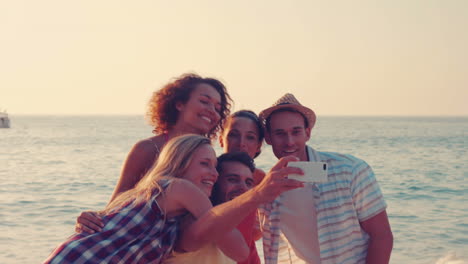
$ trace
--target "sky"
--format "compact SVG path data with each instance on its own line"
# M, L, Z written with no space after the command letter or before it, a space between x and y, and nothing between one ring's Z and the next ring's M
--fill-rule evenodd
M150 94L186 71L220 79L226 86L235 103L233 110L250 109L258 112L270 106L285 93L292 92L301 103L313 109L318 115L401 116L468 116L468 1L462 0L322 1L306 0L288 1L268 0L126 1L17 0L9 1L0 1L0 110L5 109L11 114L87 114L129 114L144 115Z

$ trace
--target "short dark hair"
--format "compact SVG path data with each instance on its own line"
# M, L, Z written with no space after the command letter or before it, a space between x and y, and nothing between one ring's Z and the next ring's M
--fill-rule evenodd
M253 160L247 153L238 151L224 153L217 158L217 164L216 168L219 174L221 174L222 173L223 163L228 162L238 162L248 167L252 174L255 170L255 165ZM210 198L213 204L213 205L217 205L225 201L219 201L215 194L218 193L220 187L218 181L214 184L212 191L212 194Z
M281 108L274 111L266 118L265 123L265 127L268 133L269 132L271 131L271 116L277 113L284 112L288 112L297 113L301 115L303 117L304 121L304 127L307 128L309 127L309 123L307 118L306 118L304 114L297 110L292 108L284 107L286 108Z
M219 174L220 173L222 172L222 164L225 162L239 162L243 164L249 168L251 172L255 172L255 166L254 161L247 153L238 151L233 151L235 152L231 152L225 153L221 155L217 158L217 166L216 168Z

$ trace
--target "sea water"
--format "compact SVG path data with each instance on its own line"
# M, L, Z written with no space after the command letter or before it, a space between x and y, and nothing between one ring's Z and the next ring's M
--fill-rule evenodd
M107 203L117 182L122 164L128 152L138 140L151 136L151 129L140 116L19 116L11 115L11 129L0 129L0 263L41 263L55 247L73 233L76 218L82 210L101 210ZM352 154L368 162L374 170L388 205L387 211L394 236L394 247L391 258L391 264L410 263L451 264L468 263L468 117L319 117L309 144L318 150ZM257 166L268 171L276 160L268 145L263 145L262 153L256 160ZM222 153L219 144L215 143L217 154Z

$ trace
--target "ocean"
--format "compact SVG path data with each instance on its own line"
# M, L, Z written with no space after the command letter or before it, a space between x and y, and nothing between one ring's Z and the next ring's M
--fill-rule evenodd
M20 116L10 115L11 129L0 129L0 263L41 263L56 246L74 232L76 218L82 210L100 210L106 205L117 182L122 164L129 150L138 140L151 136L151 127L145 124L143 117L135 116ZM468 262L468 117L319 117L309 144L318 150L352 154L368 162L373 168L388 205L387 211L394 236L394 247L390 263L429 264L459 264ZM262 153L256 160L257 166L268 171L276 160L268 145L263 145ZM214 147L219 155L221 150L217 141Z

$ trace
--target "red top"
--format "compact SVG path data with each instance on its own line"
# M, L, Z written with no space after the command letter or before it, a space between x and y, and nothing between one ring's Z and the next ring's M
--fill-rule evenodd
M260 259L257 252L255 241L253 238L253 232L256 221L256 219L257 211L254 211L246 217L237 227L237 228L242 234L246 242L249 247L250 251L249 257L244 261L242 262L238 262L238 264L260 264Z

